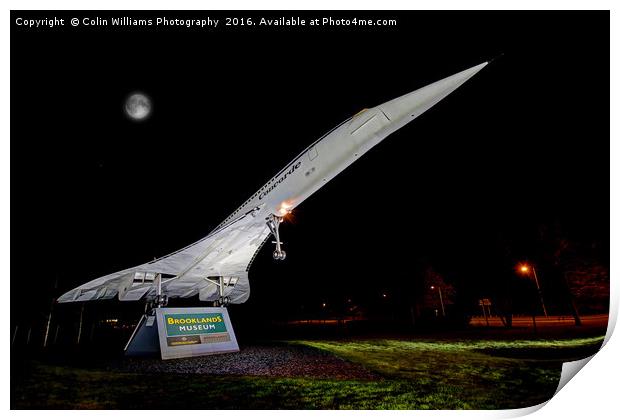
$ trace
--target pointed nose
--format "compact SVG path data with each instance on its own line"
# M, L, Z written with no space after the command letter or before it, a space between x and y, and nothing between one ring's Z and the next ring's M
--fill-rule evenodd
M488 64L488 61L445 78L426 86L380 105L379 107L390 121L397 122L402 119L405 119L404 123L408 122L433 106L454 91Z

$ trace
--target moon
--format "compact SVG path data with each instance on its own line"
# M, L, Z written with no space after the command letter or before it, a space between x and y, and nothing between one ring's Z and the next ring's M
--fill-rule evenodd
M128 117L132 119L138 121L143 120L147 118L151 112L152 107L150 99L146 95L142 93L134 93L129 96L126 101L124 109Z

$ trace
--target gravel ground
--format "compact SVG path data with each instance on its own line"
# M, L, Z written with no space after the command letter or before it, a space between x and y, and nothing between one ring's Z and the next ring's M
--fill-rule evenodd
M124 371L147 373L185 373L219 375L240 375L282 377L303 377L325 379L359 379L378 380L380 376L369 371L361 366L341 359L335 356L314 349L297 346L256 346L243 347L240 352L165 361L160 359L128 358L121 361L113 368Z

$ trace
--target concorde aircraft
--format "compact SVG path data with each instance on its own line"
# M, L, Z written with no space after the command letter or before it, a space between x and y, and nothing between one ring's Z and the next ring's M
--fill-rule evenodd
M156 306L165 306L168 297L188 298L198 295L200 300L222 305L243 303L249 298L250 290L248 274L251 264L263 245L273 236L275 247L272 255L277 261L286 258L278 229L284 217L320 188L389 135L412 121L455 90L489 63L485 62L372 108L362 110L337 126L304 150L204 238L184 248L153 261L107 275L84 284L62 295L57 302L80 302L118 297L119 301L136 301L144 298Z

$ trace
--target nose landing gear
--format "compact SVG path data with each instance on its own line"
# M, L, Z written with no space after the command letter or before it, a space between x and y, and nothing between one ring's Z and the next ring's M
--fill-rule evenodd
M286 252L282 250L281 251L275 250L274 250L273 254L273 258L276 260L284 260L286 257Z
M282 242L280 240L279 230L279 226L283 219L282 217L276 216L272 214L267 219L267 225L276 240L272 242L275 244L275 249L273 253L273 258L276 260L284 260L286 257L286 252L281 249Z

